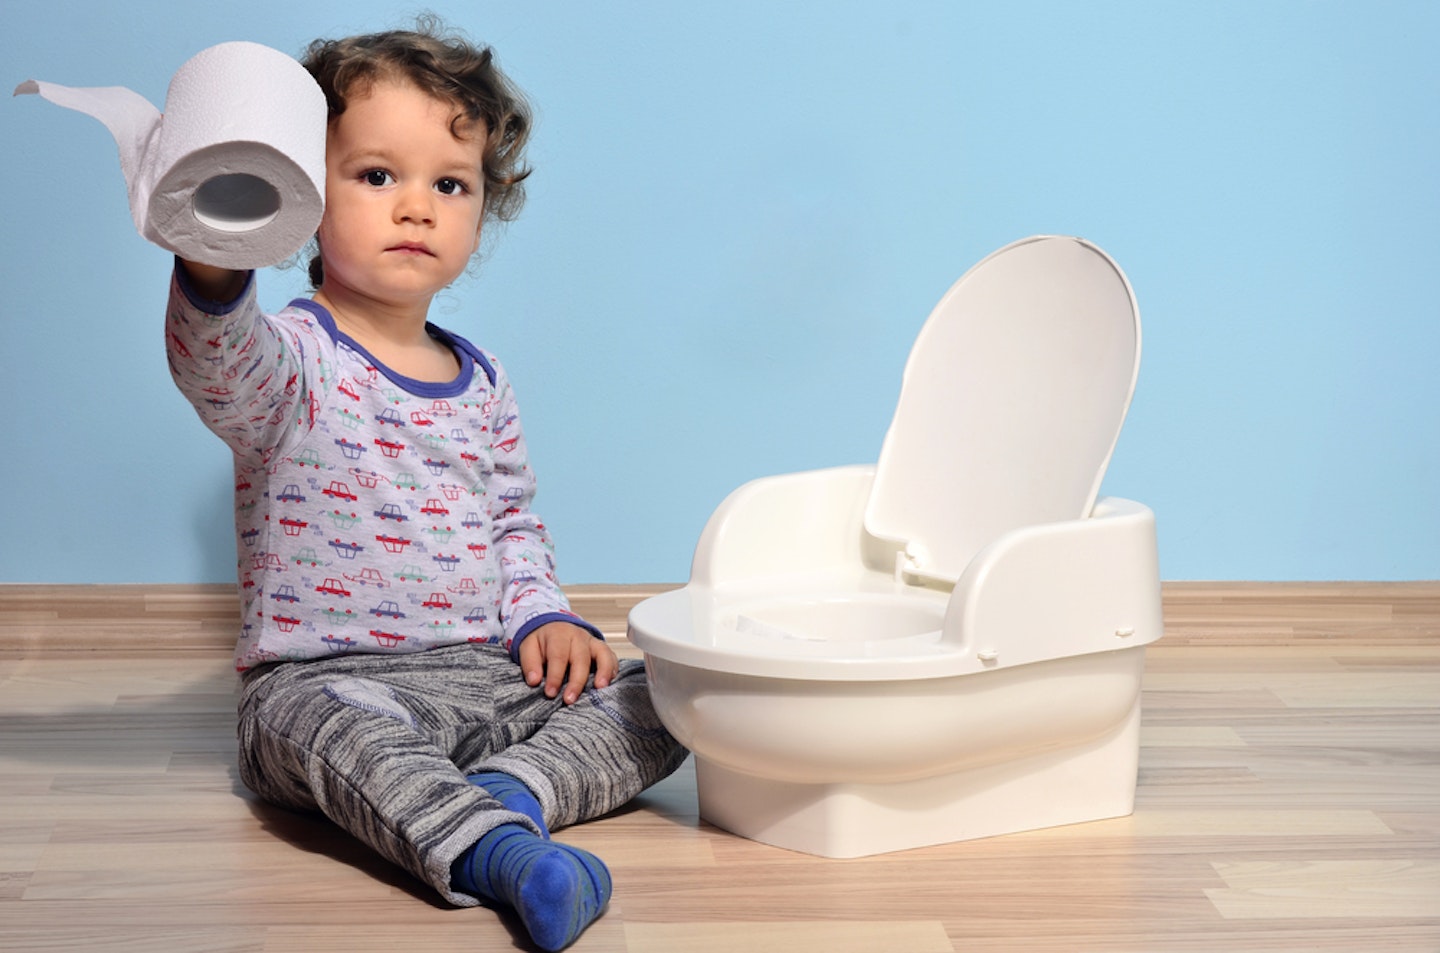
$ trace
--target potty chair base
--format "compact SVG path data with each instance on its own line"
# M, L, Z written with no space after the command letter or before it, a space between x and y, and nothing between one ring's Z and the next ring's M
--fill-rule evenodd
M1133 811L1138 750L1139 704L1115 731L1081 746L1049 751L935 777L896 783L803 784L765 779L733 771L696 756L700 818L721 829L771 846L831 858L852 858L1130 815Z

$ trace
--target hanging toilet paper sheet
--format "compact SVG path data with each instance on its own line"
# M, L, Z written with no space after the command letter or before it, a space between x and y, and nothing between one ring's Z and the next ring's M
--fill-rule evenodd
M118 145L133 218L142 237L187 259L238 270L277 264L301 248L315 232L323 212L327 105L323 94L308 72L289 55L251 42L232 42L205 49L180 67L170 83L163 115L142 96L124 87L69 87L31 80L17 86L15 94L37 94L58 105L85 113L106 124Z

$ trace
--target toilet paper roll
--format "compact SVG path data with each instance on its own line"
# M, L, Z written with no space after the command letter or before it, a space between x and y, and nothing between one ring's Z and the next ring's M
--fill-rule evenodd
M323 212L327 100L308 72L290 56L256 43L232 42L205 49L180 67L169 85L164 115L140 95L124 87L69 87L30 80L18 86L15 94L37 94L58 105L85 113L105 124L117 142L134 222L143 237L187 259L233 269L249 269L279 263L301 248L315 232Z

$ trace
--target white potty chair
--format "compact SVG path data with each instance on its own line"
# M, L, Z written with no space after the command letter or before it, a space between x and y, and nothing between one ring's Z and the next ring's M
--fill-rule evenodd
M826 856L850 857L1123 815L1134 810L1143 650L1162 633L1154 516L1143 504L1096 496L1133 392L1141 349L1138 313L1128 281L1108 255L1081 239L1039 236L1012 244L987 257L949 290L926 322L908 360L897 409L876 464L764 478L738 488L714 512L698 543L688 586L641 602L629 616L630 639L645 653L654 704L667 728L695 757L702 819L763 843Z

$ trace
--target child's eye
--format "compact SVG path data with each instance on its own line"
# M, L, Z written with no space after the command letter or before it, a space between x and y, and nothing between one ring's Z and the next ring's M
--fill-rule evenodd
M435 185L436 190L445 195L458 195L469 191L467 186L462 182L456 179L447 177L437 181Z
M394 180L393 176L385 170L375 169L364 172L361 177L364 182L369 185L378 188L393 184Z

